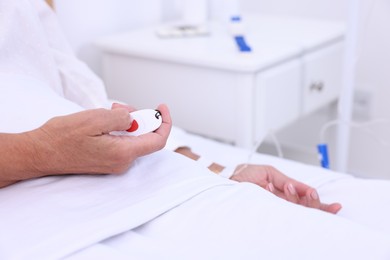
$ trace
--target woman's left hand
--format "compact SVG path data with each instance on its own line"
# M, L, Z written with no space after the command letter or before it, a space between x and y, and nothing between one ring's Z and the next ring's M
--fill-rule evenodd
M321 202L317 191L313 188L303 183L297 181L285 175L272 166L260 165L239 165L236 169L236 173L230 179L240 182L250 182L258 185L279 197L284 199L290 202L312 208L318 209L335 214L342 208L341 204L337 203L326 204Z

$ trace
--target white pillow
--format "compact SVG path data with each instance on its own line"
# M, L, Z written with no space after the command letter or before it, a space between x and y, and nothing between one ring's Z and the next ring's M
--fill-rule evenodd
M76 104L65 99L52 90L45 82L20 74L10 74L0 73L0 132L5 133L13 133L22 132L34 129L40 126L52 117L74 113L84 109Z

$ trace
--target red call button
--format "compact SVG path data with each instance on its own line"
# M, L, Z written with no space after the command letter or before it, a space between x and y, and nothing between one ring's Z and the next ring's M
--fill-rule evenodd
M133 121L130 128L127 130L125 131L129 132L133 132L136 131L139 127L139 125L137 121L135 120L133 120Z

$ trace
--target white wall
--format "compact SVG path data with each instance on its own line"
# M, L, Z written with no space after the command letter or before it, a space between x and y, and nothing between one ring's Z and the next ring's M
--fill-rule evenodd
M55 0L56 11L62 26L72 46L76 51L78 56L88 63L88 65L99 74L100 69L99 54L98 50L91 45L91 40L109 34L160 22L162 13L161 10L161 0L147 0L143 1L129 0Z
M262 13L273 14L294 15L298 16L322 19L332 19L341 20L345 19L346 8L347 0L296 0L292 1L284 0L241 0L241 6L244 11L248 11Z
M367 112L369 116L363 120L370 120L380 118L390 121L390 0L362 0L362 14L360 24L360 45L359 58L357 66L357 91L362 90L371 97L371 105ZM390 122L375 124L363 129L352 128L349 165L349 171L359 176L368 177L390 178ZM347 0L297 0L293 1L285 0L242 0L241 4L244 11L290 15L330 20L346 20ZM308 152L316 162L315 147L318 137L318 132L322 123L335 116L335 111L322 111L314 117L308 118L280 132L283 141L298 149ZM334 161L334 150L335 144L334 133L328 136L331 150L331 162ZM296 151L289 151L292 157L299 158ZM310 129L311 132L302 133L302 129Z
M358 75L357 88L365 90L372 95L371 119L382 118L390 121L390 19L390 0L377 0L371 11L370 18L364 22L362 29L360 56L358 63ZM365 176L375 176L379 177L390 178L390 123L379 124L366 128L373 133L369 135L360 130L352 130L352 136L350 166L350 170L358 175ZM366 0L365 3L367 7L371 1ZM371 8L365 8L366 14Z
M110 33L139 27L178 17L178 5L181 0L147 0L143 1L127 0L56 0L57 11L66 33L70 39L79 56L86 61L95 71L99 72L98 52L89 45L90 40ZM390 50L390 0L362 0L363 4L361 21L363 25L361 29L361 48L358 66L357 89L365 90L370 94L372 105L369 113L370 119L379 118L390 119ZM241 0L241 6L243 11L260 13L290 15L330 20L346 20L347 8L347 0ZM382 145L371 136L360 130L353 129L352 133L349 171L361 176L390 178L390 145ZM318 139L318 132L322 123L334 117L334 111L323 111L317 115L310 117L281 132L282 139L291 145L309 151L315 157L315 146ZM374 125L368 128L376 137L390 143L390 123L380 125ZM209 16L214 17L221 12L221 6L229 0L210 0L211 11ZM329 139L330 150L334 149L335 144L334 139L330 134ZM308 132L301 131L310 128ZM292 150L292 155L298 154ZM332 151L331 156L335 156Z

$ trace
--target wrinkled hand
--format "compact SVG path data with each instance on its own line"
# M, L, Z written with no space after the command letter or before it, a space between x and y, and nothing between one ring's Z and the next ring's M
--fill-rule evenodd
M28 134L34 145L36 152L34 160L35 167L42 175L55 174L87 173L96 174L116 174L124 172L136 158L152 153L161 149L165 146L171 127L171 120L168 108L164 105L160 105L158 108L162 115L163 122L159 129L154 132L145 134L137 137L127 136L115 136L107 134L112 131L120 131L127 130L131 125L131 120L128 113L134 109L122 105L114 104L111 110L101 109L89 110L65 116L57 117L50 120L41 127L28 133Z
M336 214L341 209L341 205L338 203L327 204L321 203L318 193L314 188L290 178L271 166L255 165L241 165L237 167L236 174L231 177L232 180L243 182L250 182L258 185L279 197L296 204L302 205L307 207L319 209L331 213Z

